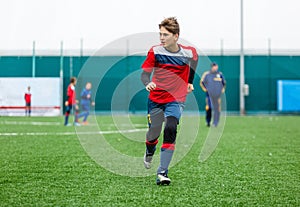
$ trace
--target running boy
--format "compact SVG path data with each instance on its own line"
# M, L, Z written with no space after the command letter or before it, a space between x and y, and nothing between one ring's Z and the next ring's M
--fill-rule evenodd
M149 128L146 137L146 151L144 157L144 164L145 168L149 169L153 158L161 131L163 122L165 121L163 140L160 153L160 164L157 170L157 185L169 185L171 181L168 177L168 169L175 149L175 145L177 129L186 98L187 93L194 91L193 82L194 76L198 60L198 56L195 48L178 44L180 29L176 18L172 17L163 20L159 25L160 33L160 45L153 46L149 51L146 59L142 66L143 71L141 75L141 80L145 86L146 90L150 92L148 100L148 120ZM152 80L149 79L152 73Z

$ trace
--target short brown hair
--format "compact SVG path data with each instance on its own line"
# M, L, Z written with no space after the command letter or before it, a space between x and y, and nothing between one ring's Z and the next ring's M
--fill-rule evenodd
M76 77L71 77L70 82L70 83L74 83L76 81Z
M161 27L165 27L167 31L171 32L173 34L178 34L178 36L180 32L180 28L178 23L176 17L168 17L170 18L165 18L159 25L159 30Z

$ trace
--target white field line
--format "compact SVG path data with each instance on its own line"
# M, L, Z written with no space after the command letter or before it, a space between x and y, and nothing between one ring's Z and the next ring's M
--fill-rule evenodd
M13 121L4 121L0 122L0 124L11 125L40 125L38 126L43 125L61 125L61 123L59 122L29 122Z
M78 134L82 135L86 135L105 134L112 134L127 133L131 133L147 131L149 129L143 128L145 129L139 129L121 130L103 131L85 132L29 132L21 133L23 132L4 133L0 133L0 136L39 136L56 135L74 135Z
M64 125L60 122L31 122L13 121L1 121L0 124L5 125L39 125L37 126L46 125L48 126L55 125L55 126ZM113 127L111 126L119 126L123 127L132 126L138 127L142 126L146 127L148 125L146 124L89 124L89 126L97 126L97 125Z

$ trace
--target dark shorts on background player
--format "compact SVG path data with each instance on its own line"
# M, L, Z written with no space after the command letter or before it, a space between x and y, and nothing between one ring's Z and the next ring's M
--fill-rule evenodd
M68 105L66 108L66 112L70 113L73 107L73 105Z
M31 103L26 103L26 107L31 107Z

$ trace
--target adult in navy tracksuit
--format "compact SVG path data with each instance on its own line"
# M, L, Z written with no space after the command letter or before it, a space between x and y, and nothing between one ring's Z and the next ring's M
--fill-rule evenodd
M213 126L217 126L219 122L221 109L221 94L225 92L226 81L223 75L219 70L218 72L218 64L213 62L211 65L211 69L203 74L201 79L200 81L200 85L204 92L206 92L206 119L207 125L209 128L211 121L212 108L214 112L214 115Z
M89 117L90 106L95 104L91 101L92 95L91 97L91 92L92 84L89 82L87 82L85 87L82 91L80 95L81 96L81 100L80 103L82 112L78 115L78 118L84 117L83 119L83 123L81 124L85 125L88 124L87 121L88 115Z

